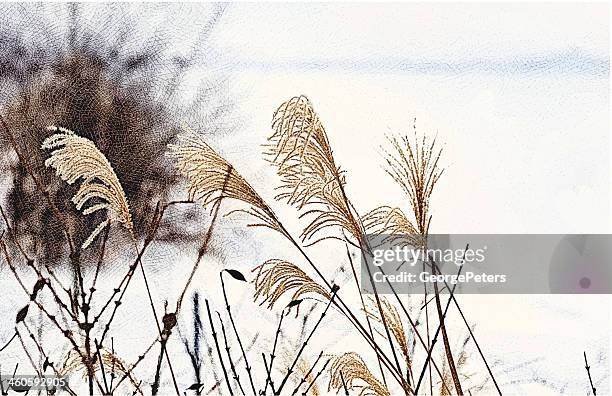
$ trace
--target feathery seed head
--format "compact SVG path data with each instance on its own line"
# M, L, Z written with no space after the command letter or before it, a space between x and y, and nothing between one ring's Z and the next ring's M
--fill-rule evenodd
M79 210L87 215L103 209L107 211L107 219L99 224L81 246L86 249L100 232L113 221L117 221L124 225L132 235L133 233L133 225L128 202L122 187L111 165L102 152L100 152L93 142L86 138L79 136L67 129L50 126L48 130L57 132L43 141L41 148L45 150L53 150L49 158L45 160L45 166L54 168L58 176L69 184L73 184L80 179L84 180L72 199L78 211ZM96 202L101 201L83 209L84 205L92 200Z
M363 234L363 228L344 193L345 178L340 168L336 166L326 132L318 116L308 98L302 95L292 98L279 106L273 116L272 123L273 133L268 140L266 155L277 168L277 173L281 178L280 193L275 198L279 200L286 199L288 203L295 206L300 210L308 205L312 206L301 215L309 215L316 216L303 231L302 236L304 240L312 238L328 227L339 227L360 241ZM331 236L323 236L311 243L335 237Z

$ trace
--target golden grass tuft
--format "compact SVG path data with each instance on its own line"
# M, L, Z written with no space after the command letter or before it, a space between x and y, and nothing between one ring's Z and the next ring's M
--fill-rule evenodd
M355 390L359 396L390 396L390 392L370 371L361 357L356 352L349 352L333 358L329 370L330 375L329 390L333 389L337 391L343 389L343 378L348 390Z
M115 172L103 153L99 151L93 142L86 138L77 135L68 129L50 126L46 129L57 132L44 140L41 148L52 150L50 157L45 161L45 166L54 168L58 176L69 184L74 184L78 179L83 179L82 184L73 197L72 201L78 210L82 210L83 215L88 215L102 209L107 211L107 219L99 224L82 244L83 249L87 248L100 232L113 221L117 221L125 226L133 236L133 225L127 198ZM84 205L91 199L103 201L83 209Z
M335 163L326 132L319 118L307 97L298 95L283 103L274 113L272 123L273 133L268 140L266 155L277 168L277 172L281 179L280 192L275 198L279 200L286 199L288 203L295 206L300 210L307 206L311 207L300 216L315 216L305 228L301 236L303 240L312 239L325 229L331 227L340 227L354 237L359 240L363 233L362 227L344 194L343 187L346 181L343 173ZM337 237L327 235L320 237L312 242L313 244L325 239Z
M386 325L387 325L391 335L392 335L399 347L403 355L409 369L411 371L412 362L409 353L409 346L402 320L398 310L395 305L389 302L386 298L382 297L380 300L382 309L382 315L384 315ZM367 315L376 321L382 324L383 321L375 310L367 310ZM378 332L381 337L386 338L386 337L382 332ZM375 300L370 297L372 305L375 305Z
M281 297L286 293L293 292L290 300L297 300L308 294L317 294L327 299L331 298L330 293L313 280L294 264L280 259L270 259L251 270L257 274L253 281L255 285L255 291L254 298L256 301L259 297L263 297L261 304L267 303L267 309L272 308Z
M437 166L442 150L437 149L435 139L429 144L424 134L420 142L415 132L415 138L414 143L406 136L399 140L395 138L389 138L390 142L395 150L394 154L387 153L386 161L388 166L387 172L402 188L409 198L415 219L416 229L420 235L427 235L430 223L429 206L430 198L436 184L444 171Z
M362 216L362 221L368 234L385 235L380 241L382 243L389 243L393 245L410 245L418 248L424 245L423 237L412 223L408 219L400 208L395 208L388 206L380 206Z
M262 222L250 226L264 226L283 233L272 211L244 178L234 169L232 165L214 150L196 133L187 127L183 127L185 133L178 135L178 143L168 145L169 151L166 155L175 161L177 168L189 181L188 194L190 200L201 200L204 206L217 203L221 198L231 198L244 202L252 207L248 210L237 210L250 214Z
M110 375L111 371L118 377L127 376L127 378L134 387L140 390L139 382L130 371L126 363L117 355L106 349L102 348L100 353L106 375ZM76 373L81 372L84 379L87 376L88 370L81 355L87 356L87 352L83 346L80 354L72 349L66 355L62 368L58 370L58 375L63 376L69 376ZM102 368L99 363L99 359L97 358L92 361L92 366L93 372L102 375ZM142 394L142 390L138 393Z

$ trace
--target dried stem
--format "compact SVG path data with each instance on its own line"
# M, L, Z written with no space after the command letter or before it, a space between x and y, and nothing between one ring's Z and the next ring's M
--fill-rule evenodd
M590 367L587 360L586 352L585 351L583 352L585 363L585 369L586 369L589 380L589 382L593 395L596 396L596 389L593 383L590 370Z
M362 309L366 312L365 302L363 298L363 294L361 293L358 279L354 263L347 244L346 245L346 251L349 262L350 263L353 276L357 289L360 298ZM380 371L381 371L381 377L385 386L387 386L387 384L380 356L377 353L377 359ZM366 313L366 319L370 335L373 339L374 334L369 316Z
M268 366L266 358L265 353L262 353L262 358L266 371L267 377L271 387L272 391L274 395L277 395L277 393L275 389L274 383L271 378L271 368L272 367ZM263 394L265 395L265 390Z
M230 353L230 348L228 343L224 325L221 315L217 312L221 326L222 334L225 346L225 350L227 355L233 377L237 384L242 394L245 395L245 393L236 370L233 360Z
M139 364L143 361L145 357L153 348L160 340L160 338L156 338L145 350L142 354L138 356L135 362L131 365L129 369L128 368L112 390L113 394L127 377L131 379L131 375L134 369L136 369ZM139 384L136 384L136 388L139 390L140 388Z
M300 387L305 383L307 379L311 374L314 368L317 364L321 357L322 357L323 351L321 351L317 357L315 361L307 372L303 376L301 380L295 388L292 394L292 395L296 395ZM303 392L306 393L307 391Z
M251 373L252 368L250 365L245 351L238 331L233 317L227 296L223 275L226 270L222 270L219 274L221 281L226 310L227 310L234 333L236 336L245 364L250 383L254 396L257 396Z
M110 390L108 384L106 376L106 373L101 354L101 347L97 340L94 340L95 345L96 347L96 351L99 361L99 363L102 374L104 385L104 395L108 395L110 394Z
M322 373L327 367L330 362L330 359L328 359L323 366L317 373L310 384L302 394L304 396L306 396L309 390L313 387L316 382L316 381Z
M459 305L453 293L450 296L454 303L469 333L471 338L475 345L484 363L497 391L500 396L502 396L502 393L498 384L496 380L480 346L476 339L472 329L464 315L462 310Z
M342 384L343 389L345 394L345 396L349 396L349 392L347 388L343 373L340 370L340 376Z
M279 387L275 393L276 396L280 395L288 379L292 373L300 357L307 345L313 335L325 316L329 308L334 300L336 296L337 291L340 289L337 285L332 288L332 294L330 299L321 315L308 336L302 344L300 349L294 358L293 362L288 368L286 373Z
M265 395L267 389L268 383L272 384L272 380L270 376L272 369L273 363L276 356L276 351L279 337L281 330L282 323L285 315L285 311L284 308L281 312L281 314L275 335L273 347L270 358L270 364L267 377L266 382L264 386L263 393ZM275 393L274 390L273 388L273 393Z
M443 313L441 311L441 320L433 337L432 342L427 355L426 360L421 371L417 385L414 391L417 395L426 369L431 359L432 352L434 347L437 340L438 335L443 324L443 320L445 317L449 308L452 296L457 285L458 284L454 284L450 292L451 297L447 301L446 306ZM463 266L460 265L457 276L462 272Z
M413 331L416 335L426 352L430 353L429 352L433 347L431 344L429 336L429 328L427 328L427 334L428 338L426 344L417 328L417 325L401 300L394 287L392 283L388 283L388 284L397 300L404 313L408 319ZM451 391L448 387L444 379L444 377L434 359L430 356L431 362L442 381L442 385L446 390L451 395ZM386 275L384 271L381 266L380 270L383 275ZM430 384L431 386L434 382L430 380ZM431 372L431 366L430 369Z
M211 328L212 334L214 341L218 356L223 372L228 388L230 395L234 395L232 388L226 368L222 356L218 340L216 331L214 325L211 314L208 299L205 300L206 304L207 312Z

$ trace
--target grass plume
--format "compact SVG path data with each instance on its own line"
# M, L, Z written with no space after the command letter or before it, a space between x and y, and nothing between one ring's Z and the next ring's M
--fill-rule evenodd
M363 360L356 352L349 352L333 358L329 370L330 379L328 390L335 389L337 392L345 386L350 390L357 390L359 396L390 396L391 394L387 388L372 374Z
M188 180L188 195L191 200L201 200L204 206L210 205L225 197L241 201L251 206L249 210L238 210L250 214L262 222L251 226L263 226L273 229L282 233L272 211L244 178L234 169L232 165L207 144L199 135L189 128L184 127L184 132L178 136L178 143L168 145L168 150L167 156L175 161L176 167Z
M102 153L91 140L77 135L68 129L51 126L47 128L56 133L44 140L41 149L53 150L50 156L45 162L45 166L54 168L61 179L71 185L80 179L84 180L80 187L72 198L72 202L85 216L100 210L106 210L107 218L99 224L82 244L83 249L87 248L100 232L114 221L121 223L133 236L133 225L127 198L119 181L110 163ZM101 201L84 208L85 204L91 201Z
M268 303L267 308L272 308L284 294L293 291L291 300L295 301L307 294L318 294L328 301L331 296L330 293L312 279L303 271L295 265L289 262L278 259L271 259L252 269L257 274L253 281L256 289L253 299L257 300L260 296L264 298L261 304Z
M267 156L277 168L277 172L281 179L281 192L275 197L279 200L284 200L300 209L308 208L301 216L314 216L301 235L304 240L314 239L323 230L330 227L340 227L358 240L362 232L362 227L344 195L343 186L346 182L343 173L335 163L326 132L318 116L308 98L304 96L296 96L280 105L274 114L272 122L273 133L269 138ZM320 237L312 243L325 239L337 237L327 235Z
M430 199L436 184L443 173L443 169L439 168L438 164L442 151L437 149L435 138L430 144L424 134L420 141L414 131L414 143L407 135L400 140L396 138L389 138L390 142L395 150L395 154L387 153L386 161L388 166L387 172L402 188L408 197L415 217L416 229L421 235L426 235L429 229L430 219L429 209Z

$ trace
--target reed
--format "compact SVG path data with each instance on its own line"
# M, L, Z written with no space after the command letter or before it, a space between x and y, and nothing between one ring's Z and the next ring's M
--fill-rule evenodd
M433 369L440 380L435 384L441 394L463 393L461 369L465 362L467 340L473 340L499 393L499 387L452 290L443 309L441 292L435 287L433 299L439 320L432 338L428 313L425 328L411 317L410 310L393 289L394 300L380 296L376 288L367 303L360 292L362 286L351 251L366 257L371 253L368 234L393 234L399 236L386 242L422 247L426 242L432 218L430 203L433 192L444 171L439 166L442 151L425 138L389 138L391 152L386 152L387 172L406 194L409 210L383 205L361 215L346 193L346 173L335 162L328 135L311 102L304 96L296 96L280 105L272 117L272 133L265 146L265 156L280 178L276 200L290 204L307 222L295 239L270 205L236 169L198 133L186 127L167 147L166 157L171 160L177 174L188 182L184 201L158 201L146 225L133 219L131 203L112 163L92 140L62 127L49 127L51 134L40 146L49 156L44 163L68 186L77 185L70 199L79 215L94 222L83 241L69 250L76 264L73 287L62 284L55 268L39 261L35 250L28 249L0 206L7 232L0 237L0 247L8 267L30 302L16 313L15 334L0 351L7 349L16 338L34 363L33 351L46 362L45 368L58 373L84 371L89 394L148 393L141 385L150 382L152 395L162 391L164 374L168 370L175 393L212 391L258 395L273 394L319 394L319 382L327 381L329 391L386 396L398 393L417 395L424 385L426 370L430 370L429 387L434 389ZM235 310L226 289L226 281L248 282L241 271L226 266L218 272L223 301L205 298L209 330L200 319L198 290L193 295L193 335L185 336L181 329L183 299L193 289L196 271L212 272L204 264L219 224L225 216L240 212L249 216L249 227L266 228L290 243L310 267L303 268L296 262L274 257L252 267L253 301L269 310L280 311L278 323L268 326L272 349L260 353L263 363L250 361L249 347L244 341L242 312ZM210 209L208 227L199 240L199 249L187 278L177 289L175 310L168 311L167 301L162 316L157 313L154 287L144 269L144 255L156 241L171 206L198 204ZM115 348L117 329L113 325L139 268L157 331L155 336L130 365ZM322 330L326 315L339 314L361 338L352 350L330 358L321 351L311 365L306 360L306 352ZM342 241L338 262L326 263L340 268L348 260L360 304L348 304L347 289L332 282L309 252L325 243L331 246ZM107 287L103 269L111 240L120 234L132 240L133 250L117 284L102 299L98 290ZM56 367L47 346L35 339L28 311L37 309L70 346L62 368ZM193 371L194 383L187 387L176 377L171 358L176 359L170 338L178 332ZM451 351L446 317L452 302L459 311L470 334L458 352ZM308 329L296 338L286 330L292 309ZM277 361L278 346L289 340L296 346L284 367ZM151 380L138 369L156 347ZM207 343L205 335L212 337L210 367L203 363L201 342ZM441 368L434 358L436 344L441 333L446 361ZM300 307L323 311L307 326L309 314L301 315ZM377 358L380 376L370 370L365 358ZM217 313L218 322L212 317L213 307L221 303L227 314ZM26 272L36 279L32 285L25 280ZM67 226L66 239L76 241ZM231 200L239 208L225 209ZM415 373L415 362L425 362ZM436 262L426 262L436 272ZM429 303L426 289L424 307ZM241 351L232 353L234 344Z

